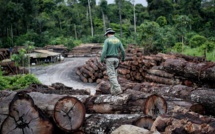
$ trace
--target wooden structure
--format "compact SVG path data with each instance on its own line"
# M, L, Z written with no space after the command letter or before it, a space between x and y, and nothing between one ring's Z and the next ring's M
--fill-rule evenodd
M63 45L46 45L44 48L44 49L49 50L53 51L51 52L62 53L60 54L64 57L67 57L67 53L69 52L68 48Z
M94 57L98 55L101 51L102 49L102 45L100 44L81 44L81 45L74 47L71 51L67 53L68 57Z
M25 54L30 57L30 61L31 65L33 63L37 64L44 63L57 62L61 55L60 53L53 52L46 50L34 50L33 53L31 53Z

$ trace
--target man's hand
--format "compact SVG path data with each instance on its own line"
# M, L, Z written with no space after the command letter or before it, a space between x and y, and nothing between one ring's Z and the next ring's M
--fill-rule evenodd
M102 65L104 65L106 63L105 60L101 60Z

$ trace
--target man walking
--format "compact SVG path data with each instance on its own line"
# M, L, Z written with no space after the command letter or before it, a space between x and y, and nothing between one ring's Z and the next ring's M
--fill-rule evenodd
M125 58L125 51L123 46L120 40L114 36L115 32L115 31L110 28L109 27L106 31L105 36L108 38L104 41L104 45L102 51L101 58L101 62L104 63L106 61L107 75L108 73L109 80L111 84L111 91L110 89L111 94L116 95L121 94L123 92L120 85L119 84L117 78L117 68L119 64L119 61L118 50L120 50L122 55L122 62L124 62ZM105 59L106 57L106 60Z

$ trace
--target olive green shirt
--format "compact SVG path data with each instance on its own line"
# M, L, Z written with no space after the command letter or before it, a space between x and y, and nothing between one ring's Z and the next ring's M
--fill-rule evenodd
M118 50L120 50L122 55L122 61L126 60L125 59L125 51L123 46L120 40L113 35L109 37L104 41L104 45L102 51L101 58L101 62L104 62L104 58L108 56L114 56L118 57Z

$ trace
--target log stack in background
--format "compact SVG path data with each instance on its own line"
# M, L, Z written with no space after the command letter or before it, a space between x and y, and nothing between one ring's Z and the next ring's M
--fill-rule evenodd
M44 48L48 50L50 50L54 52L61 53L63 57L67 57L67 54L69 51L67 47L63 45L46 45ZM39 49L41 49L40 47Z
M135 82L152 82L170 85L176 85L180 84L190 86L205 86L213 88L215 86L213 81L215 80L215 62L209 62L205 61L205 59L200 57L196 57L186 56L178 54L165 54L159 53L155 55L146 56L142 54L142 49L130 46L126 50L126 57L125 62L119 64L118 71L119 76ZM83 82L95 82L99 79L108 78L106 73L105 64L100 64L100 57L95 57L97 58L92 58L84 65L77 68L77 73L80 77Z
M102 48L102 45L100 44L82 44L78 46L73 48L71 51L66 54L68 57L94 57L98 55Z
M0 61L5 60L3 59L7 59L11 56L10 55L9 49L7 49L1 48L0 51Z
M100 62L98 58L92 58L88 60L85 65L82 66L77 68L76 72L77 76L78 74L80 78L83 82L87 83L85 82L93 83L91 82L96 82L97 79L101 79L106 77L104 76L106 68L101 62Z

